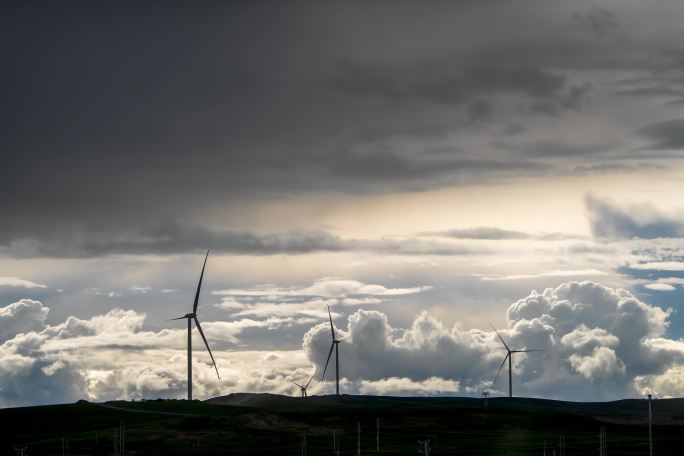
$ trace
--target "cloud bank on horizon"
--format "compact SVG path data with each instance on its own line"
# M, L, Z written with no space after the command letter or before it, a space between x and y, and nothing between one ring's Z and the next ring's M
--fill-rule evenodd
M684 394L682 386L671 381L684 371L684 342L665 337L671 311L644 303L627 291L587 281L562 283L559 287L533 292L509 306L506 313L508 326L500 331L511 347L540 349L545 351L514 358L514 391L517 395L572 400L605 400L638 396L648 389L666 397ZM86 320L71 317L56 326L44 323L50 309L36 301L23 299L0 309L0 367L0 407L75 401L82 398L97 400L168 397L183 397L185 390L184 329L153 331L142 330L146 315L118 308ZM450 328L425 311L417 315L409 328L393 328L386 313L360 309L349 315L346 327L337 329L344 340L339 349L343 391L354 394L411 395L476 395L486 389L504 395L507 387L502 376L496 385L491 383L505 353L494 331L468 330L457 324ZM293 394L288 379L301 380L323 365L330 341L327 321L312 327L304 334L301 350L233 350L243 332L265 324L275 328L294 323L296 319L271 317L263 321L246 319L229 322L205 322L207 337L211 339L222 380L213 379L209 359L202 353L195 357L196 373L194 387L200 398L245 391ZM315 381L310 390L313 394L331 393L331 383Z

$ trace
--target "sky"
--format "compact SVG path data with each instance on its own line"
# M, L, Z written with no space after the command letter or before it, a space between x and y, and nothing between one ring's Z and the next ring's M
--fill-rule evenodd
M200 399L237 392L300 393L290 381L305 382L316 372L309 394L333 393L332 376L319 380L330 345L327 305L339 335L341 390L350 394L423 395L505 395L507 369L493 382L506 353L490 322L512 348L545 350L513 356L514 395L570 400L613 400L653 392L660 397L684 396L684 204L679 197L684 177L684 34L682 1L465 0L456 2L173 2L9 2L0 6L1 119L0 130L0 406L186 396L186 322L169 320L190 312L206 249L210 249L198 313L221 375L219 381L197 331L194 335L194 396Z

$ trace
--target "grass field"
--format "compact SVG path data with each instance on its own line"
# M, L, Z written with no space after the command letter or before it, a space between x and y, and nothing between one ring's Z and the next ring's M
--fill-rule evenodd
M302 455L302 435L306 435L307 456L332 454L333 431L337 433L341 455L357 455L357 428L361 427L361 454L376 454L376 422L380 423L380 455L418 455L418 441L429 439L433 455L542 455L546 444L547 456L560 455L558 448L559 437L564 436L566 456L599 454L599 430L606 427L609 455L648 455L647 402L640 400L628 400L605 403L579 403L517 398L493 398L485 408L481 399L463 398L398 398L358 396L295 398L267 395L235 395L203 402L166 401L90 403L82 401L75 404L7 409L0 410L3 429L0 445L0 454L16 454L14 447L27 446L27 455L117 455L119 425L125 428L125 453L130 455L159 454ZM654 402L654 455L681 455L684 442L684 399L667 399ZM237 402L243 405L226 405Z

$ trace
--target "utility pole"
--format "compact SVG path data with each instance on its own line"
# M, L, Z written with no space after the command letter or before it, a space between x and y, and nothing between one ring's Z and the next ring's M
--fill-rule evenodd
M118 449L117 454L121 455L125 454L125 429L124 422L120 421L119 425L118 440Z
M376 452L379 452L380 444L379 425L379 418L376 418Z
M307 447L306 436L307 435L303 434L301 436L301 442L302 456L306 456L307 454Z
M333 455L337 455L337 448L336 435L336 431L334 430L332 431L333 439Z
M360 456L360 439L361 431L360 422L358 422L357 425L357 456Z
M600 456L607 456L607 446L606 429L605 427L601 427L600 432Z
M544 440L543 452L543 456L546 456L546 440Z
M648 400L648 408L649 430L649 456L653 456L652 439L652 405L651 407L652 399L652 394L647 394Z
M430 445L430 439L429 439L422 441L418 440L418 450L419 454L426 456L429 456L431 450Z

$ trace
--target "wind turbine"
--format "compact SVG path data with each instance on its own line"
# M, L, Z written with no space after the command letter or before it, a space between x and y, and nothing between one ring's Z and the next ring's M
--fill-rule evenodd
M317 369L316 371L309 380L306 384L307 385L303 386L291 380L289 381L300 388L301 393L302 397L308 397L308 395L306 391L311 382L314 378L317 373Z
M513 353L517 353L540 352L545 350L511 350L506 343L502 337L493 325L489 323L503 344L506 350L507 350L507 354L502 363L497 373L492 385L494 385L507 359L508 361L508 366L509 388L509 397L513 397L512 394L512 357Z
M322 376L323 381L328 364L332 355L333 349L335 350L336 364L336 395L340 396L339 395L339 354L338 347L341 340L336 340L333 324L330 310L328 305L329 316L332 338L332 342L325 366Z
M220 376L212 353L198 319L197 318L197 311L198 303L203 276L209 252L207 251L199 281L194 301L192 313L189 313L181 317L172 319L175 320L187 319L188 336L187 355L187 361L188 365L187 372L188 378L187 382L188 392L188 400L192 401L192 321L194 320L196 326L200 334L209 353L216 371L217 375L220 381Z

